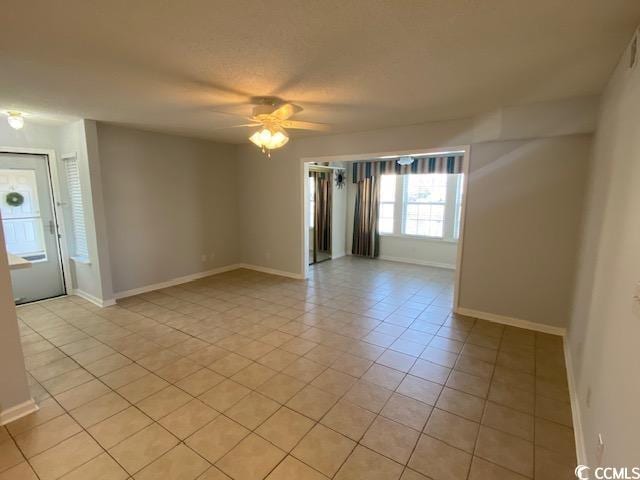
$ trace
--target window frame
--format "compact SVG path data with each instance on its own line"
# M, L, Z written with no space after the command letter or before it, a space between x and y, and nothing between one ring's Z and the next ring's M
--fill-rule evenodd
M396 179L394 209L394 226L393 233L387 233L379 232L379 236L413 239L435 242L454 243L458 243L460 238L454 235L461 232L462 211L458 209L463 205L457 201L463 201L463 196L464 174L447 174L446 199L444 203L436 202L410 202L413 204L425 204L444 205L443 233L443 237L423 235L405 233L405 220L407 212L408 180L409 175L421 175L419 174L395 174ZM459 226L456 230L456 221ZM384 202L380 201L380 205Z

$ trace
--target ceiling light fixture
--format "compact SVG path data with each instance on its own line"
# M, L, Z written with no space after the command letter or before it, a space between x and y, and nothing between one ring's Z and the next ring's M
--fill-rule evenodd
M248 139L257 146L270 158L270 152L274 149L280 148L286 144L289 140L289 138L286 132L283 128L276 126L268 127L266 126L252 134Z
M406 166L410 165L414 162L414 158L409 156L402 156L397 160L397 164L398 164L402 166Z
M13 129L18 130L22 129L24 126L24 118L20 112L10 111L8 112L7 113L8 117L7 119L9 124Z

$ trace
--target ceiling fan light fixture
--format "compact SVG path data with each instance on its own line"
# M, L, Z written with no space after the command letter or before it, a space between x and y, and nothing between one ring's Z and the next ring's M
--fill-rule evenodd
M22 129L24 126L24 118L20 112L19 112L9 111L11 112L7 112L8 117L7 120L9 124L13 129L18 130Z
M272 127L273 128L265 127L253 133L249 138L249 140L264 151L268 151L279 148L285 145L290 140L287 134L282 128Z

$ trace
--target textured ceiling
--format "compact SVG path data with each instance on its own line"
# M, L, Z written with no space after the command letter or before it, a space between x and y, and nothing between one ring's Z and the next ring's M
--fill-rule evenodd
M216 111L249 114L248 98L255 95L276 95L305 107L297 119L329 123L333 132L359 131L474 115L497 107L599 93L640 18L639 0L239 0L181 0L37 1L23 0L2 9L3 24L0 33L0 109L13 108L56 115L82 117L145 128L235 142L246 141L247 129L226 128L243 120Z

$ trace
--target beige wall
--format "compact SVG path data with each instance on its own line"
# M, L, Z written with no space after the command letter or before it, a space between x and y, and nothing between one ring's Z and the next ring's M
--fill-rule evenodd
M480 143L472 146L468 187L461 275L460 306L484 312L566 328L570 312L586 174L589 161L591 135L574 135L538 139Z
M640 202L640 64L630 71L627 51L623 56L604 94L594 146L582 245L574 308L569 331L569 342L588 465L598 464L597 435L602 433L605 444L603 465L640 466L640 449L638 445L640 418L638 403L640 396L640 312L640 305L634 305L634 291L640 278L640 224L638 213Z
M239 262L238 229L236 147L183 137L135 130L98 122L98 141L106 221L113 282L113 289L116 293L147 286Z
M524 230L515 235L495 236L472 227L468 243L473 244L477 234L484 243L489 236L495 239L490 258L482 251L472 250L466 258L463 306L471 309L504 314L549 325L566 325L568 310L566 303L556 300L556 292L539 285L542 278L557 276L564 280L572 277L573 259L554 262L557 257L552 248L566 252L570 243L578 243L575 231L575 202L579 195L581 176L587 163L588 138L571 136L590 132L594 129L596 99L590 97L557 103L505 109L477 119L448 121L372 132L305 138L293 141L267 159L253 145L239 146L240 237L243 262L296 274L303 272L302 249L303 218L302 183L302 164L305 158L352 155L369 158L376 153L472 145L470 164L474 170L474 151L478 147L478 169L494 161L493 166L499 165L508 149L514 147L510 140L521 138L539 138L568 135L572 137L551 141L530 142L520 150L528 153L526 161L508 169L515 178L509 179L498 174L477 184L481 188L489 182L492 188L508 189L510 184L527 185L529 198L540 198L539 216L545 209L556 227L566 221L568 227L559 227L559 234L553 238L544 238L544 244L551 249L537 262L517 260L531 269L524 275L518 270L519 278L530 279L526 286L531 290L538 289L541 295L519 295L516 301L508 300L499 290L511 280L512 267L505 263L502 251L510 251L513 238L540 238L535 223L524 222ZM536 165L553 166L548 156L564 161L561 178L527 182L525 178ZM491 201L482 203L483 199L476 196L478 207L471 213L472 217L487 214L486 207L494 212L505 210L515 197L498 197L492 194ZM568 205L552 204L543 199L550 193L557 200L570 200ZM484 142L496 141L507 142L502 150L497 146L477 147ZM494 286L491 306L481 296ZM564 188L560 181L566 181L569 192L565 195L558 193ZM537 303L549 304L547 310L535 307ZM575 176L567 175L571 167L576 169ZM471 225L481 225L470 218ZM491 159L492 148L497 148ZM541 253L537 247L531 251Z

